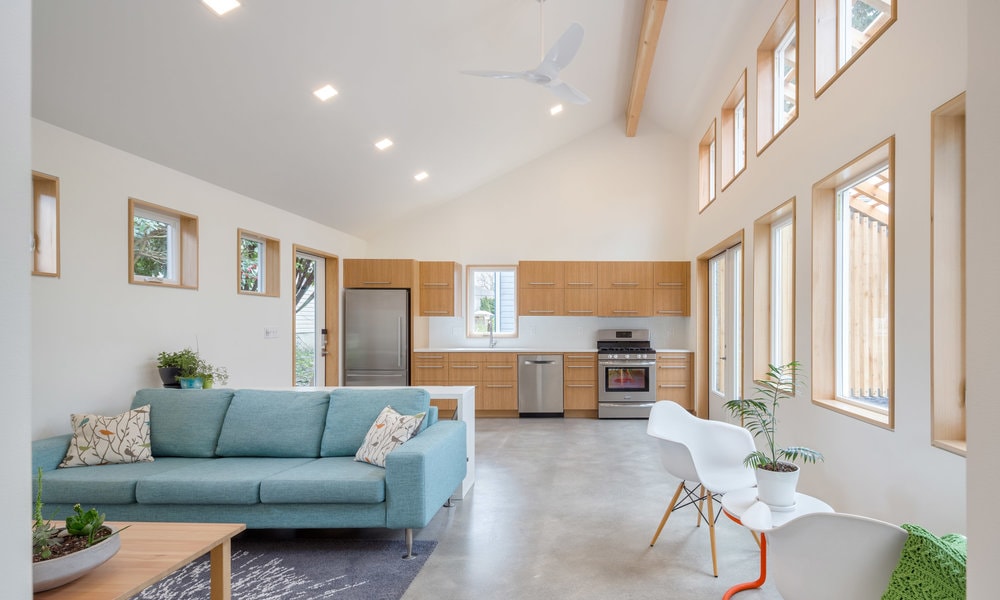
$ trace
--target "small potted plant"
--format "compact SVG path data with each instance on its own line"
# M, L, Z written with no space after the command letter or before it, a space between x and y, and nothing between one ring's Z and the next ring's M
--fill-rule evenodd
M739 417L743 426L747 428L755 438L763 436L764 440L763 448L746 455L744 464L755 469L758 483L758 499L776 510L791 510L795 505L795 492L800 468L793 462L798 460L804 463L814 463L824 458L820 452L803 446L780 447L776 442L777 409L782 401L793 399L800 384L800 364L794 361L782 366L769 365L767 374L764 379L754 380L756 396L748 399L737 399L726 402L724 406L733 417Z
M225 385L228 381L228 370L224 367L217 367L206 361L200 359L197 376L202 380L202 387L206 389L212 388L214 384Z
M179 380L183 373L187 373L196 372L199 359L197 352L188 348L174 352L160 352L157 359L157 365L164 387L173 388L178 388L182 386Z

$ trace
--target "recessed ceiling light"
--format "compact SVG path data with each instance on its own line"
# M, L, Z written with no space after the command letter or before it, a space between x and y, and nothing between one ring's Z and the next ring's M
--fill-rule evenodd
M550 108L550 115L554 116L562 112L563 110L563 106L562 104L558 104L553 106Z
M393 141L388 138L384 138L375 143L375 147L381 150L385 150L393 145Z
M217 14L221 16L240 6L242 4L237 0L202 0L204 4L211 8Z
M326 101L340 93L332 86L328 84L314 91L313 94L317 97L322 101Z
M414 175L414 179L419 182L426 180L429 176L427 172L426 171L422 171Z

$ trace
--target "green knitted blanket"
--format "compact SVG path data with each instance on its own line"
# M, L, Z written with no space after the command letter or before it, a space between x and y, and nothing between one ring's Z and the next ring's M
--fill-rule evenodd
M958 534L949 534L939 538L919 526L903 523L902 528L909 532L901 554L900 560L891 577L888 587L881 600L962 600L966 598L966 566L967 544L966 537Z

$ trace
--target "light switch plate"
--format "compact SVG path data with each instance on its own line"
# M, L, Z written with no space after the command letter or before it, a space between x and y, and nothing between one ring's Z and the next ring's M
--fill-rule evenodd
M273 339L278 338L278 327L264 327L264 335L265 339Z

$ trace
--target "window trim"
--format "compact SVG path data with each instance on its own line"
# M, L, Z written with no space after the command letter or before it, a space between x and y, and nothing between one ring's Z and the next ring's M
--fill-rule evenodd
M493 332L493 338L518 338L519 317L517 304L518 288L517 276L518 268L516 264L472 264L466 266L466 279L464 305L466 309L465 326L467 338L489 338L489 333L481 333L473 331L473 323L476 311L472 308L473 294L472 287L474 283L473 271L493 270L498 271L510 271L514 273L514 304L512 316L513 328L512 332Z
M796 357L796 301L796 271L797 267L796 252L797 243L796 197L793 197L754 221L753 261L753 379L761 379L765 377L772 362L773 332L772 297L773 281L773 225L787 221L791 222L792 229L791 332L792 347L791 356Z
M799 22L799 0L787 0L780 10L757 50L757 155L759 156L796 120L800 111L800 81L802 54L799 49L799 42L801 38L801 28ZM783 96L778 92L776 53L778 48L782 46L793 27L795 31L796 66L795 111L781 127L775 128L778 99Z
M895 265L895 136L891 136L850 161L813 185L812 260L813 283L812 296L812 403L889 430L894 428L895 305L894 281ZM836 332L836 224L837 190L883 163L887 163L889 171L889 238L888 243L889 273L888 300L890 311L888 322L889 383L888 407L885 412L865 407L836 396L837 356L835 341Z
M717 174L717 153L716 120L714 119L699 143L698 151L699 169L699 214L709 207L716 199L718 195Z
M746 100L746 84L747 70L744 68L736 83L723 103L721 112L720 127L721 146L717 144L717 166L720 171L720 178L725 182L719 191L723 192L747 169L747 143L748 129L746 104L744 101L744 123L742 140L744 153L744 163L739 171L735 170L736 143L735 116L735 111L741 100Z
M237 293L251 296L280 297L280 241L279 239L244 229L237 228L237 262L236 281ZM243 290L241 283L242 261L242 239L250 239L263 244L264 256L262 263L264 274L260 279L263 289L258 291Z
M841 42L842 14L841 3L848 0L815 0L814 59L814 81L815 97L818 98L872 46L897 20L897 0L887 0L892 3L889 17L879 30L872 35L854 54L841 65ZM820 83L821 73L829 73L826 80Z
M189 289L198 289L198 217L196 216L134 198L129 198L128 205L127 237L128 241L128 275L130 284ZM176 265L174 265L176 277L168 280L162 280L138 276L134 272L134 220L137 215L150 214L165 220L174 220L178 225Z
M61 274L60 227L60 208L59 178L32 170L33 195L32 204L32 275L38 276L59 278ZM40 267L40 255L45 256L52 254L47 258L54 263L54 269L50 270ZM52 211L46 211L41 209L43 195L53 198ZM49 244L42 244L44 236L39 234L42 229L53 234Z
M966 226L965 167L966 154L965 135L966 98L964 92L934 110L931 116L931 337L931 442L934 446L962 456L967 456L965 385L967 377L966 356L967 327L965 306L967 301L965 233Z

